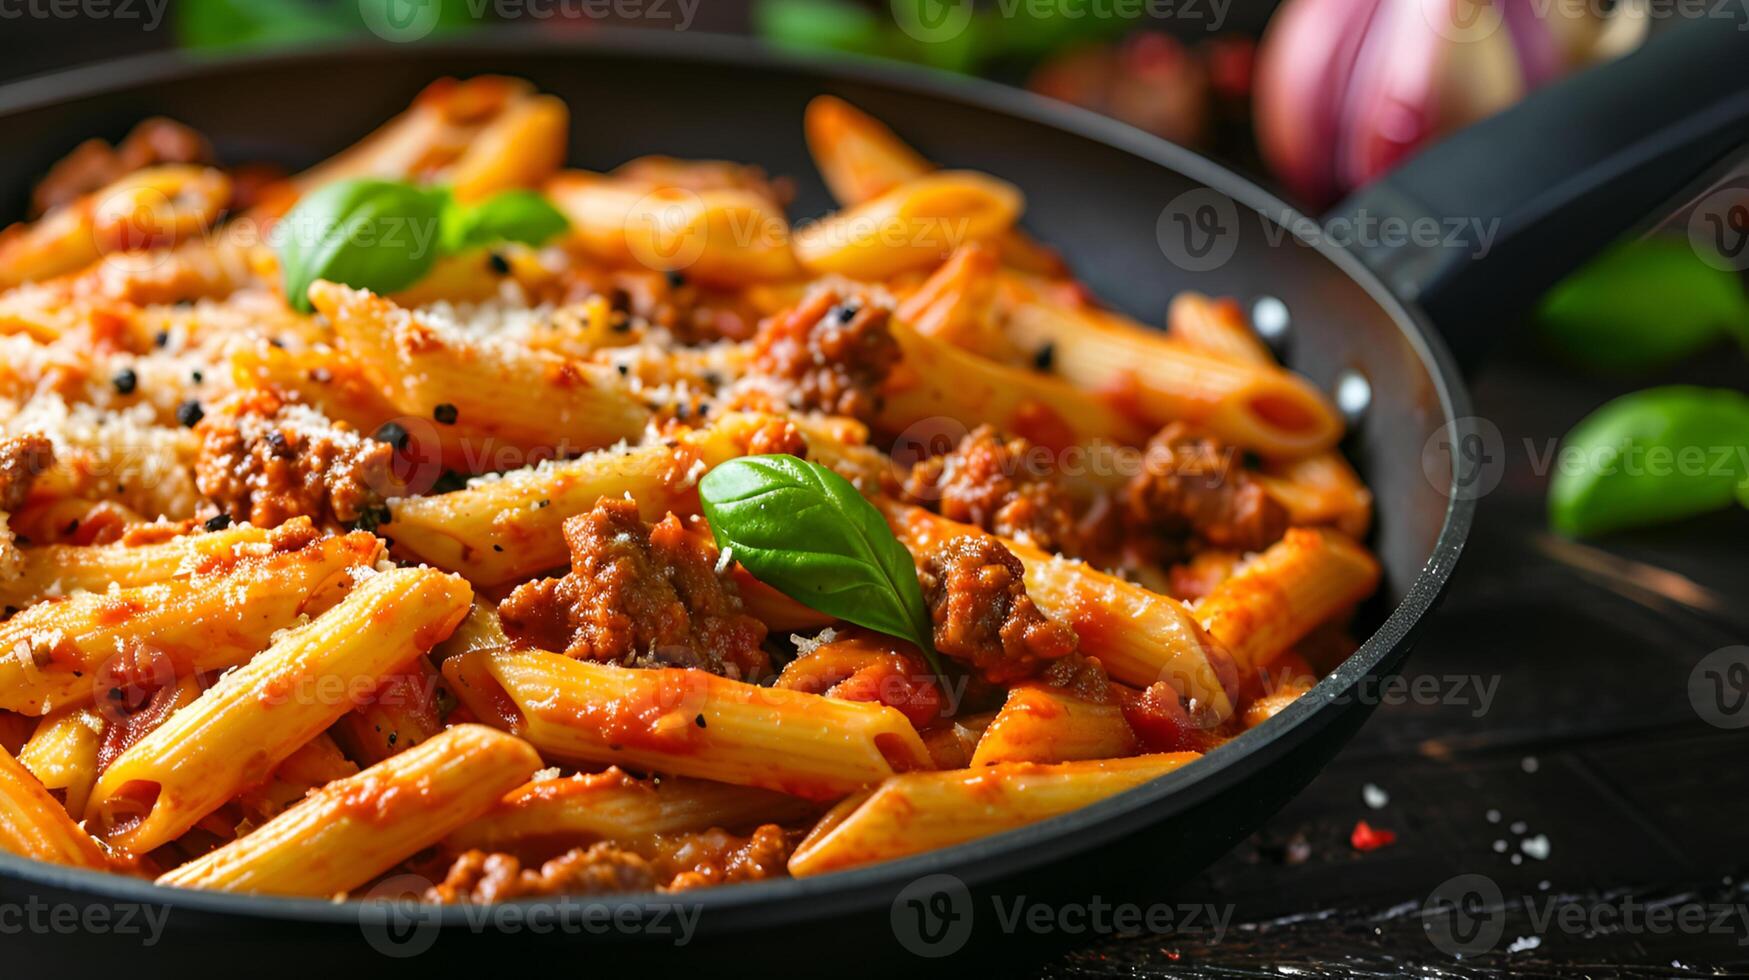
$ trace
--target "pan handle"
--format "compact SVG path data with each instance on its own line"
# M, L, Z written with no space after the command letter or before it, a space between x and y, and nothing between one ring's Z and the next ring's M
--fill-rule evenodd
M1377 236L1355 234L1356 251L1400 297L1419 304L1444 334L1462 364L1472 365L1549 286L1699 180L1749 139L1749 22L1714 15L1662 32L1634 53L1540 90L1513 108L1432 145L1340 204L1324 221L1349 220L1351 229L1380 228ZM1394 248L1373 240L1389 227L1438 229L1438 234L1396 235Z

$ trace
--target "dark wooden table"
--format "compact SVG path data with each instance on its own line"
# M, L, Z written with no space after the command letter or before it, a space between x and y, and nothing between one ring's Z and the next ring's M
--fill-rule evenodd
M1690 700L1691 682L1703 657L1749 641L1749 511L1742 510L1577 546L1547 535L1543 514L1546 479L1535 462L1573 422L1614 394L1654 382L1587 379L1520 349L1476 379L1475 406L1502 429L1510 459L1502 485L1481 503L1474 535L1447 599L1403 672L1424 695L1383 704L1334 763L1261 831L1171 899L1207 905L1230 920L1220 930L1203 921L1185 933L1101 939L1041 968L1039 977L1708 976L1749 974L1749 727L1730 731L1704 721ZM1749 389L1749 365L1723 348L1667 379ZM1358 820L1396 832L1396 843L1364 854L1349 843ZM1366 799L1369 783L1387 798L1376 810Z

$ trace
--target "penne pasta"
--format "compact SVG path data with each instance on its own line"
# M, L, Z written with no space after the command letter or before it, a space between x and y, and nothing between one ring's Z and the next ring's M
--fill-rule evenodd
M1130 419L1095 396L1047 375L991 361L937 339L924 336L896 321L891 326L904 358L883 389L883 402L876 420L880 428L897 434L914 425L946 417L970 429L986 420L1049 449L1060 449L1103 441L1139 445L1147 434Z
M571 761L624 766L775 790L815 800L831 799L908 769L928 767L929 757L911 724L894 708L752 685L695 670L671 669L628 670L543 652L502 650L472 653L446 661L444 671L459 698L478 718L502 725L552 757Z
M569 111L563 101L548 95L531 94L512 101L500 112L486 122L466 145L459 158L449 167L444 180L459 201L474 202L508 189L538 187L561 167L568 147Z
M1349 463L1338 452L1328 451L1303 458L1272 462L1258 477L1270 495L1285 507L1294 526L1332 526L1356 538L1364 537L1371 522L1372 496ZM1241 363L1274 364L1274 357L1250 329L1236 303L1229 299L1213 300L1196 293L1186 292L1176 296L1168 313L1169 334L1197 349Z
M568 555L560 530L565 520L593 508L599 500L626 496L638 502L647 519L656 520L668 513L697 513L696 481L711 467L747 453L749 444L766 426L784 424L767 415L728 415L707 427L649 445L602 450L562 462L551 462L478 481L464 489L436 496L404 498L390 503L391 520L382 531L396 542L397 553L464 575L482 587L500 584L565 565Z
M300 194L330 183L356 177L401 178L432 175L455 176L460 161L467 160L484 132L526 103L544 101L526 81L489 75L462 80L440 79L421 91L408 110L387 122L346 151L296 176L291 183ZM514 154L518 149L499 139L484 149L493 154ZM473 155L476 170L484 169L484 153ZM531 147L537 157L541 148Z
M535 751L518 739L479 725L458 725L422 745L377 764L352 777L332 782L248 835L160 876L158 884L246 893L327 897L362 885L419 851L436 843L461 826L489 811L506 792L527 781L541 763Z
M804 115L804 129L811 155L833 197L843 206L857 205L937 169L935 164L924 158L879 121L837 97L822 95L811 100ZM1066 269L1061 258L1020 231L1013 230L998 237L997 246L1005 265L1039 275L1063 275Z
M1197 753L1185 752L1049 765L1014 763L970 770L906 774L890 778L871 793L849 798L824 816L792 854L788 870L799 878L903 857L984 837L1054 817L1113 796L1177 769L1199 757Z
M83 593L59 602L36 604L0 624L0 708L36 715L93 703L99 688L165 682L171 678L226 668L242 662L267 645L270 636L325 600L328 585L343 586L348 571L375 561L381 546L372 535L359 533L317 540L302 548L238 561L234 566L184 580L98 593Z
M1214 299L1192 291L1184 291L1174 296L1167 313L1168 336L1193 348L1240 363L1270 365L1275 363L1275 357L1250 328L1236 302L1231 299Z
M122 754L104 772L93 791L87 814L111 846L136 853L147 852L181 835L244 788L263 781L278 764L380 688L382 680L449 634L467 611L472 592L463 580L427 569L396 569L367 576L344 601L309 623L285 635L244 666L225 675L193 703Z
M298 748L281 761L268 780L239 794L235 801L251 821L262 823L273 818L303 799L312 791L334 781L356 775L360 768L344 755L334 739L322 733Z
M841 205L850 206L868 201L902 184L929 174L935 167L895 135L887 126L846 102L833 96L819 96L810 101L804 115L804 130L810 152L830 192Z
M913 293L896 308L896 316L919 334L1000 362L1013 363L1019 358L1019 351L994 321L992 310L995 297L998 252L986 243L973 242L959 248Z
M90 707L68 708L44 718L18 754L18 760L49 791L58 792L68 815L82 815L90 792L98 775L98 756L106 725L104 716Z
M1309 457L1270 464L1257 477L1268 493L1286 508L1291 525L1304 527L1328 526L1357 539L1364 538L1371 524L1373 497L1347 460L1336 452L1326 452Z
M232 563L266 547L272 531L243 524L213 532L179 534L157 543L92 545L55 544L21 549L22 562L15 577L0 581L0 605L22 608L54 594L104 591L112 586L129 588L189 577L199 572Z
M372 294L321 281L311 286L311 302L332 321L347 350L397 409L417 419L430 419L440 404L454 408L458 435L476 442L485 459L496 445L508 445L525 451L576 452L639 436L651 414L621 388L612 370L552 353L464 337Z
M969 765L977 767L1017 762L1052 763L1124 757L1136 753L1137 742L1115 698L1095 702L1044 683L1024 683L1011 689L1003 706L980 737Z
M216 169L184 164L167 164L139 169L82 198L50 212L34 224L14 226L0 233L0 289L28 282L38 282L84 269L106 254L150 247L170 246L212 229L230 202L233 188L229 177Z
M1262 668L1317 627L1374 592L1381 574L1377 559L1347 536L1327 530L1291 529L1282 540L1246 562L1195 606L1195 617L1230 650L1242 674Z
M48 863L91 869L106 869L110 863L100 844L83 831L62 806L36 778L8 752L0 748L0 851Z
M452 853L470 850L546 854L603 840L635 845L656 835L719 828L733 829L773 822L788 823L813 816L819 808L799 798L771 791L696 779L672 778L638 781L615 767L604 772L538 779L507 794L490 812L454 832L443 843Z
M241 388L267 388L289 400L301 401L317 407L330 419L346 422L361 432L374 432L382 423L403 414L359 365L355 358L326 347L292 352L266 344L233 352L229 361L234 381Z
M913 179L798 230L793 238L794 255L810 273L840 275L859 280L882 280L907 271L932 267L966 242L995 238L1013 227L1023 209L1023 197L1014 186L986 175L965 171L942 171Z
M1196 349L1114 314L1058 302L1023 284L1007 301L1005 322L1010 336L1025 349L1052 348L1054 371L1078 387L1103 393L1154 426L1182 420L1205 428L1224 441L1272 457L1304 457L1333 447L1342 434L1342 422L1324 396L1303 379L1272 365L1242 363Z
M547 182L546 191L571 221L573 237L588 255L610 265L683 272L690 278L708 284L728 285L789 280L800 275L786 218L770 200L754 191L732 188L689 189L579 172L566 172Z

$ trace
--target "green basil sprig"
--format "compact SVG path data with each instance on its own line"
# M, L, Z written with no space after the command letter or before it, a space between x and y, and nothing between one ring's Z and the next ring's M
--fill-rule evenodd
M717 543L760 581L816 610L916 644L937 674L943 673L932 643L932 625L911 554L896 538L878 510L846 479L826 467L786 454L741 457L714 468L699 483L701 502Z
M1571 535L1592 535L1618 529L1662 523L1725 508L1740 499L1749 507L1749 396L1737 391L1668 385L1616 398L1583 420L1564 438L1549 489L1550 519L1556 529Z
M475 205L458 204L448 190L380 179L361 178L333 183L308 194L280 221L278 249L286 298L296 310L311 312L307 289L321 278L382 294L410 287L426 275L440 257L501 242L541 245L569 227L565 217L539 194L529 191L506 191Z

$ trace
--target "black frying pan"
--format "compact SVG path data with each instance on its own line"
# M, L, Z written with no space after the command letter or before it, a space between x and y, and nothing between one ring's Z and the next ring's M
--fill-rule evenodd
M1265 191L1204 159L1116 123L989 84L852 60L800 61L725 37L602 33L562 44L515 32L455 46L378 47L199 62L157 56L30 81L0 91L0 219L18 216L31 182L81 138L118 135L144 114L170 115L211 135L225 160L269 159L300 167L348 145L398 110L434 76L501 72L527 78L571 105L573 163L601 169L647 152L751 161L799 180L798 216L829 209L801 141L802 108L813 95L832 92L876 114L937 161L1005 176L1028 192L1027 225L1062 251L1096 294L1153 323L1179 289L1282 302L1291 316L1277 347L1291 366L1328 390L1341 387L1354 424L1346 447L1378 498L1375 546L1386 572L1365 645L1296 704L1186 769L1091 808L975 843L847 873L710 890L683 897L697 930L684 948L653 929L597 935L480 928L465 910L243 897L159 889L146 883L0 857L0 902L169 907L169 933L152 949L130 935L37 934L5 945L67 965L226 965L308 974L312 956L378 966L377 952L424 953L410 964L424 972L488 954L503 966L550 954L588 970L658 951L665 965L689 957L718 972L789 964L816 973L982 963L1064 937L1004 929L990 902L1157 901L1264 821L1310 780L1366 717L1366 683L1396 670L1448 581L1471 523L1475 457L1451 453L1471 409L1453 361L1422 311L1469 350L1483 323L1504 322L1539 290L1697 178L1744 139L1749 113L1749 34L1718 20L1674 30L1630 58L1554 88L1422 155L1342 208L1382 217L1501 219L1499 238L1482 261L1466 246L1347 249L1282 233L1299 216ZM677 903L659 895L608 900L620 914L653 916Z

